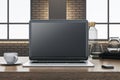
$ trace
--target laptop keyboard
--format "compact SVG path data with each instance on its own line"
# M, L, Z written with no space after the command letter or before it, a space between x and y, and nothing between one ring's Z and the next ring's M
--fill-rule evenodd
M69 60L71 61L67 60L62 61L64 60L32 60L29 62L34 63L86 63L86 61L84 60Z

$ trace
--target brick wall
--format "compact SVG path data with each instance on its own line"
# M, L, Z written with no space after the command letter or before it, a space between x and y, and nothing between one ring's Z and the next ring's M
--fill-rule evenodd
M40 19L45 20L49 19L48 18L48 0L31 0L32 4L31 2L32 7L30 8L32 8L31 13L32 16L31 16L33 20L42 20Z
M69 20L82 19L86 19L86 0L67 0L67 19Z
M6 52L17 52L19 56L28 56L29 54L29 43L0 43L0 56L3 56L3 53ZM107 49L108 43L99 43L102 44L103 50L106 51L107 51ZM90 51L90 47L89 45L89 49Z
M70 20L77 19L86 19L86 0L66 0L66 12L67 10L66 15L66 19ZM48 7L49 7L48 4L49 6L48 0L32 0L32 11L31 9L32 13L32 19L35 20L42 20L49 19L49 16L48 13L49 15L48 10L49 12Z
M28 49L29 45L28 43L0 43L0 56L3 56L3 53L6 52L17 52L19 56L28 56L29 52L29 47Z

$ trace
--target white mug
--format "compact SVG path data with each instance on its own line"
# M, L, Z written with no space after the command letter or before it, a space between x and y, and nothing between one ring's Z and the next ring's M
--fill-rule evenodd
M15 64L17 62L18 58L18 53L14 52L6 52L8 53L4 53L4 58L8 65L9 64Z

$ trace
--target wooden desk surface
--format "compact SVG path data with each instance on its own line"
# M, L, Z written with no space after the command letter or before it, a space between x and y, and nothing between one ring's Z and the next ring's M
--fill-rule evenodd
M0 72L120 72L120 60L105 59L90 59L92 58L88 59L96 66L92 67L23 67L22 65L14 66L4 66L0 65ZM114 69L102 69L101 66L103 64L109 64L114 66ZM24 63L28 61L30 59L27 57L19 57L18 61ZM0 57L0 62L5 62L3 57Z

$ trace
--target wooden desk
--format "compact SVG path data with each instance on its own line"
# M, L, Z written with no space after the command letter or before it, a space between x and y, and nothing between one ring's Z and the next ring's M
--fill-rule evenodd
M0 80L9 80L7 79L12 80L120 80L120 60L116 60L102 59L98 60L100 59L96 59L92 60L91 57L89 60L96 65L94 66L96 67L22 67L22 65L16 66L0 66ZM114 65L114 69L102 69L101 66L103 64L109 64ZM19 57L19 61L23 63L27 62L30 59L27 57ZM3 57L0 57L0 62L4 62L4 61Z

